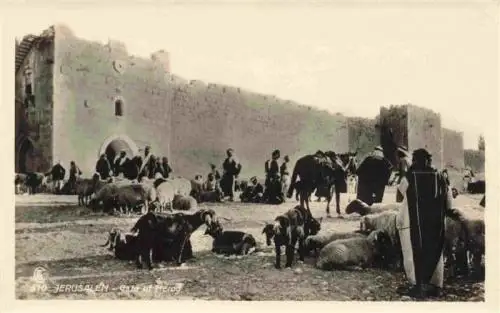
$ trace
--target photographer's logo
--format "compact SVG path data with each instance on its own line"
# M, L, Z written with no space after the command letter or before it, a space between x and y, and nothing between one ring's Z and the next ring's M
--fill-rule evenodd
M48 278L48 272L45 268L41 267L36 267L34 270L33 274L32 279L35 283L42 284L46 283L46 282Z
M45 268L41 267L36 267L33 272L33 274L31 280L33 281L32 290L34 292L46 292L48 289L47 283L48 277L48 272Z

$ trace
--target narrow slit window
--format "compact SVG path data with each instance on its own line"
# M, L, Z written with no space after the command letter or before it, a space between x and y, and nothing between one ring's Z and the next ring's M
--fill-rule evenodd
M122 100L119 99L115 101L115 116L123 116L123 104Z

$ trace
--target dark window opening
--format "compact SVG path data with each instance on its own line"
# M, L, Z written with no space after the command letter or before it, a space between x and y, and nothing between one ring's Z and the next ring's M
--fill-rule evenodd
M120 100L116 100L115 103L115 116L123 116L123 102Z
M32 92L32 85L30 84L26 84L25 89L25 96L24 103L26 107L31 106L29 105L34 106L35 104L35 98Z

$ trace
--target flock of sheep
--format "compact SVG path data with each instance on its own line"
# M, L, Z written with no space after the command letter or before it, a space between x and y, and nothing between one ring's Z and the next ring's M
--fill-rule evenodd
M282 245L287 251L287 266L291 266L291 261L298 242L299 257L302 261L304 256L316 257L316 267L325 270L337 269L354 266L402 269L402 256L397 228L397 222L400 203L376 203L370 206L358 200L353 200L346 208L345 213L361 215L359 229L352 232L321 231L321 219L316 219L298 205L277 217L274 223L268 224L263 230L268 246L274 240L276 251L276 267L279 267ZM151 181L146 180L140 183L120 182L105 183L94 181L94 187L101 183L90 202L94 206L100 204L106 207L106 201L111 201L113 205L120 207L132 207L144 203L143 212L148 212L148 206L155 206L152 210L170 208L176 210L196 210L197 203L195 190L196 182L178 177L171 179ZM446 212L444 257L448 275L468 273L470 268L477 273L484 273L485 232L483 211L474 209L474 214L470 214L471 210L453 209ZM219 219L214 218L212 224L207 224L206 234L214 238L213 252L231 254L245 254L253 250L258 250L255 238L250 234L237 231L224 231ZM121 237L114 234L114 248L127 249L126 240L118 239L134 235L130 234ZM299 211L296 217L294 211ZM128 237L128 243L133 241Z
M266 225L263 230L268 246L274 239L276 254L276 267L280 267L281 246L285 247L287 257L286 266L291 266L297 242L300 261L306 256L316 258L316 267L325 270L337 269L354 266L367 267L378 267L402 269L402 256L397 227L398 212L401 203L376 203L370 206L358 200L354 200L346 206L345 214L356 214L361 216L359 229L352 232L321 231L321 219L316 219L301 207L297 206L278 216L273 223ZM204 199L211 199L210 195L202 195L201 182L180 177L153 180L143 179L140 183L114 178L108 181L102 181L97 174L89 179L79 179L76 187L79 205L87 205L96 210L108 211L112 210L127 213L140 208L144 216L153 216L170 227L166 234L155 234L171 238L162 248L173 250L171 256L163 261L170 261L176 259L181 263L190 257L189 253L185 257L181 257L186 244L191 250L189 236L204 223L208 226L205 234L214 237L213 252L228 254L246 254L258 249L255 238L250 234L238 231L225 231L215 213L211 210L211 221L191 225L188 221L191 215L180 213L161 214L166 210L187 211L195 212L193 216L205 210L197 210L197 204ZM445 235L444 256L448 276L468 273L470 268L477 273L484 273L485 231L483 211L460 209L447 210L445 226ZM108 243L117 258L131 260L139 258L138 233L119 232L115 229L110 232ZM150 253L158 248L152 246ZM175 241L183 241L182 246Z

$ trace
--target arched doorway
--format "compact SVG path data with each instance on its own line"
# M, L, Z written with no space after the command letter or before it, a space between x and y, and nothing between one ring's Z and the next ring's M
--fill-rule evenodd
M112 136L106 139L100 150L99 155L105 154L107 158L111 164L122 150L124 150L129 158L131 158L138 154L138 147L128 136L124 135L115 135L117 136Z
M25 173L32 172L36 171L36 166L35 149L33 144L30 139L24 138L19 146L18 155L18 171L21 173Z

